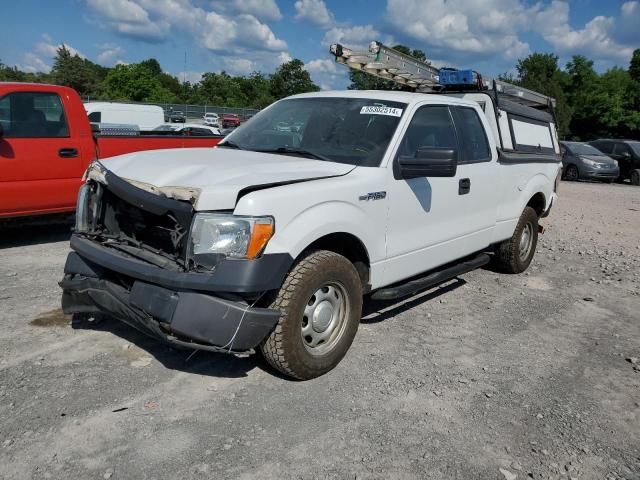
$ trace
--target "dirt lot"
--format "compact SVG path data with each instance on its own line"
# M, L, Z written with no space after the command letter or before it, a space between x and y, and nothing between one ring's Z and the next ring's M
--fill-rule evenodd
M170 350L113 319L72 320L60 314L58 285L68 245L68 225L0 231L0 479L80 478L147 479L208 478L345 478L522 479L527 478L640 479L640 362L640 317L640 189L624 185L562 184L561 200L545 223L547 229L529 272L514 277L482 269L401 304L365 304L366 313L351 351L335 371L314 381L295 382L276 376L258 359Z

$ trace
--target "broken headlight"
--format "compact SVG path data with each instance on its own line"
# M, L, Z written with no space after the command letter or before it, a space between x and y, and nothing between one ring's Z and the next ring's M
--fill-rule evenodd
M78 195L76 210L75 229L76 232L87 232L89 224L89 198L91 187L86 183L81 186Z
M198 256L215 257L225 257L253 259L260 255L274 232L274 221L272 217L250 217L211 213L200 213L195 215L192 225L189 246L190 256L196 263L206 265L211 262L202 262L198 261Z

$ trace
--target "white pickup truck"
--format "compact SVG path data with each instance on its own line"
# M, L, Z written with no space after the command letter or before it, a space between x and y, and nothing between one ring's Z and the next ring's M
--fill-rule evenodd
M106 312L159 339L185 347L215 351L244 352L259 348L272 366L293 378L310 379L333 369L345 355L358 330L364 296L382 299L405 298L493 260L503 271L516 274L527 269L535 253L540 218L546 216L555 200L561 165L553 117L547 113L505 101L498 104L487 92L446 95L375 91L341 91L298 95L276 102L226 138L217 148L139 152L93 163L79 196L76 227L62 282L64 312Z

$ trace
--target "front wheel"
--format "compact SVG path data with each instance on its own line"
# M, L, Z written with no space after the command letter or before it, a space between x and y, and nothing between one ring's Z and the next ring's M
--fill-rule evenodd
M568 181L577 181L579 178L579 173L578 168L574 165L568 165L565 171L565 179Z
M508 273L520 273L525 271L530 264L533 258L537 244L538 230L538 216L534 209L530 207L526 207L522 213L512 237L497 245L494 261L500 269Z
M270 307L280 310L281 316L276 328L261 345L263 355L270 365L286 375L302 380L314 378L331 370L341 361L353 341L359 325L362 309L362 286L358 273L351 262L339 254L324 250L316 250L305 255L288 274Z

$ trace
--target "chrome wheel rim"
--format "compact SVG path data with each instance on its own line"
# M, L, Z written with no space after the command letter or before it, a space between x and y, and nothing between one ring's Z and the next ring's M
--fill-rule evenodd
M527 223L524 228L522 232L519 244L519 256L522 261L526 261L531 251L533 242L533 227L531 223Z
M322 285L308 300L304 310L301 326L301 333L304 346L311 354L322 355L333 349L343 336L347 322L348 312L347 296L344 287L336 282L329 282Z

